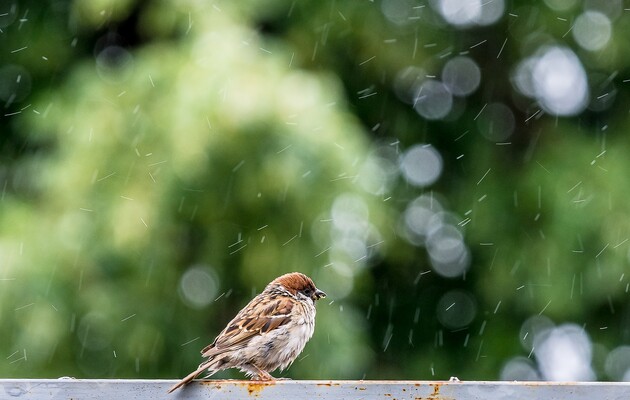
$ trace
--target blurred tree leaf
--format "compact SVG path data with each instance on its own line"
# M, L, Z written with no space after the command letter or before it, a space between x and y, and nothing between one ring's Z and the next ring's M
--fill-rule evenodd
M34 196L25 215L5 227L3 236L28 238L25 249L22 242L5 244L9 251L21 254L8 262L3 274L14 280L6 292L3 331L8 335L32 332L11 341L10 347L29 347L34 340L41 344L25 363L8 366L7 374L46 374L50 360L73 354L75 365L62 373L83 376L132 376L149 372L171 376L196 363L197 353L180 344L200 336L205 343L252 294L276 276L297 269L324 281L351 280L364 261L346 266L327 265L327 256L316 258L332 246L330 209L341 193L370 210L370 220L377 221L383 212L382 201L360 189L356 179L370 180L371 176L359 176L369 148L360 128L345 107L335 77L325 74L312 74L290 67L290 56L273 42L265 42L230 12L214 13L199 9L194 27L179 42L151 44L132 52L113 45L106 55L78 66L67 83L52 95L44 95L21 125L35 143L48 144L46 149L24 159L20 168L31 172L25 177ZM336 355L320 350L309 355L309 365L331 365L317 373L357 376L370 357L360 324L337 324L337 318L357 319L354 307L330 308L322 304L320 324L329 327L315 338L313 346L321 350L324 342L347 350ZM188 287L181 274L192 269L211 286ZM316 370L300 363L292 370L298 376L313 377ZM209 291L211 297L198 300L199 290ZM9 216L16 213L14 205L5 206ZM313 229L325 229L315 241ZM167 360L172 369L156 369ZM16 288L26 295L18 302ZM336 363L323 362L329 357L336 357ZM37 329L43 323L55 329ZM21 310L22 301L33 304Z

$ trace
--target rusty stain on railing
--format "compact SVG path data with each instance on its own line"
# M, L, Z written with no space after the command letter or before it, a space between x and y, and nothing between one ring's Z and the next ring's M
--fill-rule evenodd
M441 384L439 383L435 383L430 385L433 386L433 391L432 395L429 396L430 399L438 399L440 395L440 390Z
M527 399L584 400L588 399L609 400L630 399L630 382L488 382L456 381L309 381L289 380L267 381L217 380L198 380L171 394L166 393L176 380L135 380L29 379L0 379L0 398L44 400L63 399L120 399L155 400L159 399L178 400L185 399L198 400L211 398L215 400L243 400L250 399L265 400L286 399L309 400L355 399L420 400L480 400Z
M259 398L263 395L263 391L271 386L275 386L277 382L285 382L288 380L266 381L251 381L229 380L201 380L196 382L203 386L210 386L219 391L227 385L233 388L246 388L248 397ZM442 400L453 399L450 397L442 397L440 394L440 388L444 382L424 382L422 383L417 382L413 383L414 387L430 386L432 392L425 397L413 397L413 400ZM318 387L329 388L338 387L350 383L350 381L311 381ZM354 385L354 390L360 392L368 391L371 381L356 381L357 385ZM390 400L399 400L394 393L386 391L382 393L383 398ZM401 391L406 394L408 391L408 387L400 387ZM400 400L404 400L408 398L403 396ZM397 387L402 383L399 380ZM361 394L360 398L364 398Z

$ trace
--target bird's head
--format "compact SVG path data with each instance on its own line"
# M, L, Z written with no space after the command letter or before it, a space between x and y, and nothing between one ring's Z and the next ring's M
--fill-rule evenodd
M295 297L302 298L309 298L315 301L320 299L326 297L326 293L317 288L311 278L299 272L293 272L280 276L270 283L270 285L280 285Z

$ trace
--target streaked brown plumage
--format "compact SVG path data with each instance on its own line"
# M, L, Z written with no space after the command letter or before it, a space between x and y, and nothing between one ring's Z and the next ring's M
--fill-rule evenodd
M209 375L230 368L238 368L248 376L255 380L274 380L270 372L278 368L284 369L290 365L301 352L313 333L316 312L314 302L327 294L316 288L312 280L302 273L294 272L280 276L267 285L263 292L250 301L229 323L211 344L202 349L202 356L207 359L195 370L170 389L169 393L190 382L207 368Z

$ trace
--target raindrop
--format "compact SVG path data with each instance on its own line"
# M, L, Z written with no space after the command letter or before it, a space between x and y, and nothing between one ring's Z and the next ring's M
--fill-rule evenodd
M416 89L414 97L414 107L418 114L427 119L432 120L442 119L450 112L453 105L453 98L447 87L441 82L434 79L429 79L420 84L420 86Z
M402 157L400 163L400 167L403 174L407 181L413 185L420 187L428 186L435 182L439 177L442 171L443 166L443 162L441 157L437 150L432 146L419 144L411 147Z
M213 269L208 266L200 265L195 265L185 271L180 280L178 290L180 297L189 307L199 309L205 307L216 298L217 293L219 286L219 281Z

